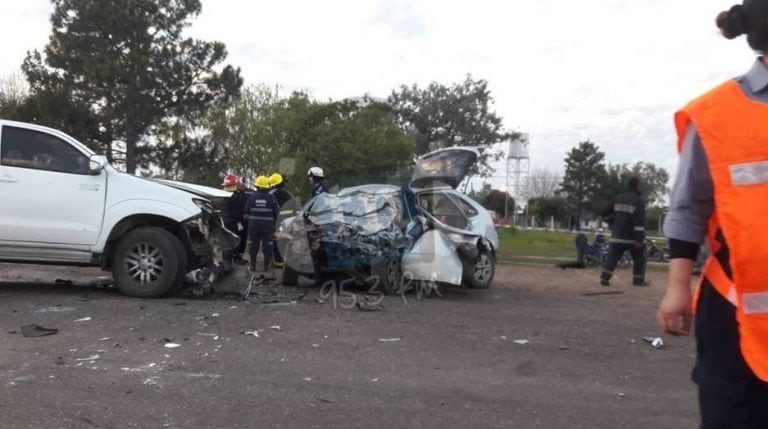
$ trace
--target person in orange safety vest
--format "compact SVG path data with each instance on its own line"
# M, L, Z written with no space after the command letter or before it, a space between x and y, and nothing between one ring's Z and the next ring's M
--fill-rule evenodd
M687 105L675 115L680 155L677 178L671 194L669 213L663 227L670 244L670 263L666 293L660 304L657 316L658 323L665 332L675 335L690 335L692 321L695 325L697 356L692 378L699 386L699 405L703 428L768 428L768 204L768 57L768 0L747 0L718 15L717 25L728 40L746 33L750 47L761 54L747 74L721 84ZM690 286L695 258L705 238L712 251L694 293Z

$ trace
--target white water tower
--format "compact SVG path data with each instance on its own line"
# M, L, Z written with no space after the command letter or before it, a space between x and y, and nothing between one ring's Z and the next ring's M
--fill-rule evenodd
M509 142L507 157L507 192L513 196L516 205L522 205L523 191L523 187L530 174L529 138L529 134L523 134L517 139ZM505 213L505 218L508 219L508 213ZM515 219L517 211L515 209Z

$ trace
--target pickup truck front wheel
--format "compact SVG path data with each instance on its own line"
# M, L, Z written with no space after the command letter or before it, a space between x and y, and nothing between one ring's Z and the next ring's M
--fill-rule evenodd
M129 232L120 241L116 249L113 260L112 269L116 287L125 295L136 297L152 298L161 297L182 281L187 267L187 257L178 238L165 229L153 227L142 227Z

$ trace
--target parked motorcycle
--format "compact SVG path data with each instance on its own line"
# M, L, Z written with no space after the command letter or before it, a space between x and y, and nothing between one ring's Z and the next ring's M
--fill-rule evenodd
M657 245L656 240L650 239L645 239L645 252L646 260L656 262L660 262L667 261L669 253L666 244L663 249Z
M607 258L610 247L609 243L605 237L605 235L600 233L596 234L594 242L590 243L586 234L580 233L575 237L575 243L577 250L577 256L579 261L583 261L587 267L604 266ZM624 252L620 258L617 265L620 269L628 267L632 264L632 259L629 252Z

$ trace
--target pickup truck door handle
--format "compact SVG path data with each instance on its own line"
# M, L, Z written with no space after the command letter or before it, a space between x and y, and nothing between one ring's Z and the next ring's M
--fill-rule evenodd
M14 183L18 180L11 176L6 174L7 175L4 175L0 176L0 182Z

